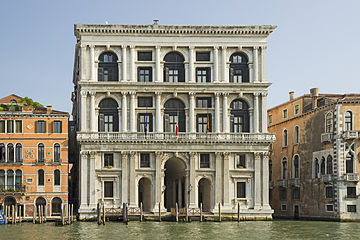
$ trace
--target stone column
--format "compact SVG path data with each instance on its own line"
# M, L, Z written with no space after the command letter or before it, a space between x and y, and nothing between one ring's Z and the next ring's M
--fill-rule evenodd
M221 131L220 128L220 93L216 92L215 95L215 132L218 133Z
M195 162L196 156L197 154L194 152L190 152L189 155L189 172L190 190L189 195L190 193L190 200L189 207L192 208L196 208L197 206L197 205L195 197L196 186L195 175L196 166Z
M96 124L95 107L95 94L97 93L93 92L89 92L90 98L90 131L92 132L96 132Z
M259 93L254 93L254 106L253 117L254 123L253 121L254 128L254 132L257 133L259 132L259 116L258 118L259 113L258 100Z
M185 188L184 186L185 192L185 206L188 207L189 205L189 170L186 170L185 177L185 182L184 180Z
M87 171L88 165L87 167L88 159L88 152L86 151L81 151L80 154L80 196L80 204L81 204L80 208L88 207L87 206L87 199L88 185L87 178L88 180Z
M230 203L229 186L229 180L230 182L229 173L229 158L230 154L229 152L225 152L224 154L223 152L223 202L224 208L228 208L230 207Z
M136 184L137 184L135 180L135 160L136 155L135 152L130 152L129 159L129 206L133 207L137 207L136 198Z
M87 97L87 91L82 90L80 91L81 97L81 104L80 108L81 112L81 117L80 121L81 131L83 132L87 131L87 115L86 111L87 111L86 107Z
M189 131L190 133L194 133L195 131L195 114L194 110L195 106L195 93L193 92L189 92Z
M267 133L267 97L268 93L267 92L263 92L261 93L262 97L261 101L262 105L261 112L262 110L262 121L261 119L262 127L261 132L263 133Z
M216 168L215 175L215 208L218 208L218 203L222 202L222 192L223 188L222 179L222 155L220 152L216 152L218 153L215 153L215 159L216 163L215 164Z
M89 168L90 168L89 174L90 184L89 183L90 191L90 207L92 208L96 207L97 202L96 201L95 197L96 193L95 186L95 176L96 178L95 169L96 153L92 151L91 153L90 151L90 164Z
M228 105L227 101L228 93L223 93L223 132L225 133L229 133L229 127L228 110Z
M194 65L194 48L193 46L189 46L189 74L188 78L189 82L193 83L195 82Z
M228 82L227 75L226 67L227 63L226 58L226 52L227 48L226 46L222 46L222 81L224 82Z
M179 206L182 206L182 180L180 177L178 180L178 202Z
M249 108L249 119L250 125L249 123L250 129L249 127L250 133L252 133L254 132L254 115L253 117L254 110L253 108Z
M81 77L80 81L81 81L85 80L86 76L86 48L87 48L86 44L81 44L81 57L80 68L81 66L80 73L80 77Z
M95 63L94 65L95 60L94 47L95 49L94 45L90 45L90 81L93 81L97 80L95 78Z
M127 59L126 55L127 47L126 45L122 45L122 80L123 82L127 81L127 62L126 58Z
M255 152L254 155L254 168L255 166L254 180L255 184L253 185L255 186L254 193L254 209L258 209L261 208L261 197L262 193L261 188L261 181L262 183L261 176L261 153L257 152ZM267 180L268 182L268 179Z
M219 61L218 58L218 47L216 46L214 46L213 51L213 82L217 83L219 81L218 76L218 71L219 69L218 64L219 66L218 61Z
M136 120L135 105L135 101L136 93L134 92L130 92L130 112L129 110L130 118L130 132L137 132L136 127Z
M266 48L267 48L266 46L262 46L261 49L261 68L262 66L261 73L261 82L267 82L266 77Z
M253 50L253 60L254 58L253 62L254 66L253 65L254 71L254 75L253 73L254 81L252 82L259 82L258 76L259 71L258 66L258 48L256 45Z
M160 50L160 46L155 46L155 58L156 56L155 63L155 82L161 82L161 67L160 65L161 61Z
M127 92L122 92L122 130L123 132L127 132L127 96L126 98Z
M161 92L156 92L155 95L156 95L155 104L155 112L156 128L156 132L163 132L163 126L161 116Z
M135 46L131 45L130 48L130 54L129 58L130 56L129 62L130 68L129 70L130 74L129 79L131 82L135 82Z
M128 166L128 153L126 152L121 152L122 173L121 177L122 185L122 203L128 203Z
M158 206L161 201L162 191L162 185L161 176L162 178L161 171L161 165L162 155L160 152L156 152L155 155L155 184L152 185L155 187L155 202L154 209L157 209L158 211Z
M263 159L262 164L263 164L262 168L263 176L262 183L263 189L262 194L263 192L262 200L263 198L263 205L262 203L263 209L271 209L270 205L269 204L269 154L270 156L269 152L264 152L263 155Z

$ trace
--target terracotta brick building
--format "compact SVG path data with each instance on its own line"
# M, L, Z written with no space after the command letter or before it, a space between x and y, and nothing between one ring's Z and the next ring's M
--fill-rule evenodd
M294 99L291 91L289 101L268 110L268 131L275 134L277 139L273 144L269 163L270 175L270 201L275 217L315 218L339 220L353 220L360 219L360 202L358 198L359 190L359 161L360 99L360 94L319 94L318 88L310 89L310 93Z
M33 213L34 205L45 205L46 215L50 217L60 215L61 203L68 203L68 174L69 170L68 157L68 113L54 110L49 106L45 108L36 108L20 103L20 97L15 95L11 95L0 100L0 198L1 208L7 205L15 205L18 213L25 217L32 217Z

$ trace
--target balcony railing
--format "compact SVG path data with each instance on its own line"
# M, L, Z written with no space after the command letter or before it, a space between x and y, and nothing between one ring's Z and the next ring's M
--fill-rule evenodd
M345 131L343 135L343 137L345 140L356 139L358 138L358 131Z
M12 162L6 161L1 161L0 159L0 164L3 165L19 165L23 164L22 160L20 161L10 161Z
M287 186L287 180L285 179L280 179L282 180L278 180L277 183L278 187L282 187L286 188Z
M98 133L78 133L77 138L78 141L96 141L100 140L123 141L192 141L209 141L232 142L271 142L275 141L275 135L268 133L178 133L177 135L174 133L155 133L153 132L145 134L146 133L131 133L109 132L100 132Z
M333 175L331 174L325 174L327 175L322 175L322 179L324 183L332 182L333 180Z
M0 194L15 193L24 193L26 189L26 186L21 184L11 185L1 185L0 183Z
M294 179L290 179L290 186L295 187L300 187L300 179L298 178L292 178Z
M347 173L346 176L346 181L355 181L355 182L359 181L359 173Z
M331 142L333 139L333 133L322 133L321 136L321 141L322 143L327 142Z

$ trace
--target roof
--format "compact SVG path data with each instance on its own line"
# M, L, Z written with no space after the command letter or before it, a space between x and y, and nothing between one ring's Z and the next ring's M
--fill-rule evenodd
M17 103L18 101L19 100L23 97L18 96L14 94L12 94L10 95L0 99L0 103L11 103L12 100L15 100Z

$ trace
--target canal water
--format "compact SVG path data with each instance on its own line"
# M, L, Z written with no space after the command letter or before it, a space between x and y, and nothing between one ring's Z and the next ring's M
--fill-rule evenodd
M254 222L223 222L219 223L213 222L202 222L183 223L165 222L130 222L127 226L121 222L107 222L105 226L99 225L95 222L77 222L72 225L63 227L57 226L53 223L48 223L40 225L35 225L31 223L25 223L14 225L0 225L0 240L4 239L8 240L15 239L60 239L64 240L69 239L167 239L229 239L255 239L259 240L276 239L284 240L291 239L314 239L318 240L325 239L360 239L360 223L347 223L331 222L309 221L276 221Z

